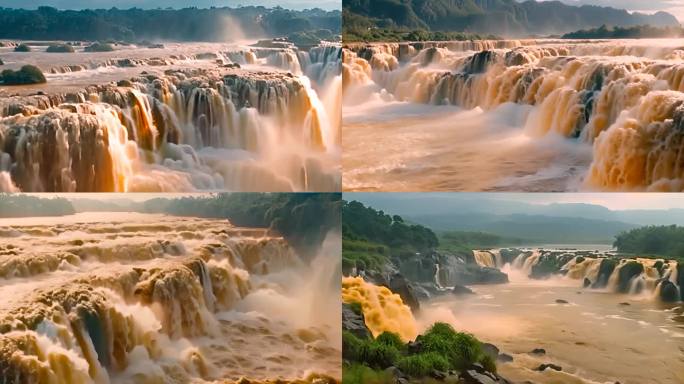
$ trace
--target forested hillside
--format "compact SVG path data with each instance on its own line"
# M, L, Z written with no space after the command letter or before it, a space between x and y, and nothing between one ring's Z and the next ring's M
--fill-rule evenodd
M341 194L317 193L232 193L214 195L207 197L189 197L176 199L160 198L146 201L141 210L150 213L164 213L181 216L191 216L211 218L225 218L238 226L272 228L284 236L303 256L313 256L330 230L340 229L340 210Z
M23 217L60 216L74 214L75 212L74 208L68 200L63 198L41 198L27 195L11 194L0 194L0 218L19 217Z
M629 231L623 232L617 236L613 246L620 252L646 256L660 256L676 258L680 260L684 260L684 227L672 225L670 226L650 226L633 229Z
M295 11L278 8L252 7L237 8L213 8L207 9L189 8L177 10L173 9L163 9L145 10L136 8L125 10L116 9L100 10L61 11L50 7L41 7L35 10L0 8L0 38L43 40L115 40L133 42L143 39L158 39L180 41L223 41L240 40L244 35L278 37L304 32L321 30L336 34L340 34L341 24L341 13L337 11L326 11L319 9Z
M388 261L391 255L403 255L409 257L417 253L430 251L437 247L439 243L436 234L424 226L407 223L398 215L392 216L364 205L356 201L348 202L344 201L342 205L343 259L344 264L356 266L365 269L376 270Z
M581 29L594 28L604 25L632 26L639 25L668 26L679 26L678 20L669 13L661 12L651 15L636 13L631 14L625 10L607 7L589 6L569 6L557 1L549 1L539 2L531 0L520 3L513 0L343 0L344 32L351 37L366 35L370 29L452 31L517 36L535 34L561 34Z

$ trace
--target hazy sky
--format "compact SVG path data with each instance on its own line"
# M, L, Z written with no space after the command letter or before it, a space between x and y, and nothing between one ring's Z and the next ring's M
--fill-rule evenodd
M270 7L279 5L285 8L298 9L312 8L335 9L341 9L341 0L320 0L316 1L312 0L0 0L0 7L34 9L39 6L44 5L52 6L61 9L80 9L87 8L94 9L103 8L108 9L114 7L122 9L126 9L134 7L143 8L164 8L168 7L179 8L184 8L192 6L203 8L214 6L220 7L225 6L235 7L241 5L261 5Z
M564 3L571 5L591 5L608 6L620 9L625 9L631 11L636 11L644 13L654 13L658 11L665 11L671 13L681 21L684 20L684 0L560 0Z
M644 209L659 209L684 208L684 194L648 193L544 193L538 194L534 193L514 194L492 194L493 198L508 200L520 201L535 204L568 203L583 203L601 205L613 210Z

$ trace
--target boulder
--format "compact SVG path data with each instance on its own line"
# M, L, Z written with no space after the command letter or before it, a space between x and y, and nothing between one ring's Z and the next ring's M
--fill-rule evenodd
M617 288L620 293L629 293L631 286L632 279L638 276L644 272L644 268L642 264L636 261L629 261L619 268L618 275L618 286Z
M363 339L369 338L371 337L371 333L366 326L364 316L362 313L360 314L355 311L351 305L347 304L342 304L342 329L350 332L356 336Z
M499 348L494 345L490 343L482 343L481 346L484 353L489 356L494 360L498 358L500 352Z
M436 370L434 370L430 373L430 377L439 381L444 381L447 377L448 376L447 373Z
M554 301L558 304L568 304L570 303L566 300L561 299L557 299Z
M465 286L459 285L455 285L452 290L453 295L473 295L476 293L473 291L469 288Z
M481 364L475 363L466 368L459 376L460 382L466 384L503 384L508 382L495 374L487 371Z
M680 300L684 302L684 263L680 262L678 262L676 267L677 273L677 280L676 285L677 285L681 288L680 291Z
M592 284L591 280L587 279L589 278L584 278L583 285L584 288L587 288L591 286Z
M614 270L617 265L617 261L614 259L606 258L601 261L599 268L599 272L597 276L597 280L592 284L592 288L605 288L608 282L610 277Z
M538 368L537 366L536 370L542 372L546 370L547 369L552 369L558 371L562 371L562 367L552 363L548 363L546 364L541 364Z
M680 299L679 290L675 284L668 280L664 280L660 283L660 287L659 296L661 301L669 303L678 302Z
M406 379L409 377L405 374L398 368L394 366L390 366L384 370L384 372L396 379L402 379L400 378Z
M407 347L409 354L417 354L421 353L423 349L423 345L421 340L418 340L414 341L410 341L407 345Z
M408 305L414 313L420 309L420 305L417 297L412 286L406 278L401 274L397 273L392 276L390 280L389 289L393 292L400 295L404 304Z
M546 354L546 350L542 348L534 348L530 353L530 354L539 355L544 355Z
M497 361L504 363L511 362L514 360L512 356L508 354L504 353L500 353L497 357Z

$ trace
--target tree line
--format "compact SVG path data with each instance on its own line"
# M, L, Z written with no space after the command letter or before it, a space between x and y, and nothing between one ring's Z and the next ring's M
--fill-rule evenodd
M303 256L308 257L313 256L331 230L340 230L340 215L341 195L336 193L225 193L199 197L186 197L174 199L159 198L146 201L141 209L148 213L164 213L173 215L212 218L227 218L233 225L248 227L270 228L283 235L294 248Z
M619 252L647 256L651 255L656 256L669 257L684 260L684 227L672 225L670 226L649 226L638 228L623 232L617 235L613 245Z
M327 11L320 9L313 9L298 11L290 10L279 7L269 8L254 6L235 8L217 8L201 9L194 7L182 9L159 9L145 10L137 8L122 10L116 8L92 10L59 10L55 8L42 6L35 10L0 8L0 38L42 40L82 40L99 41L112 40L130 42L135 42L145 39L158 39L180 41L228 41L239 38L244 35L277 37L309 31L325 31L338 35L341 30L341 13L337 11Z
M11 194L0 194L0 217L4 218L27 217L56 216L60 216L74 214L75 210L69 200L62 198L41 198L29 195Z

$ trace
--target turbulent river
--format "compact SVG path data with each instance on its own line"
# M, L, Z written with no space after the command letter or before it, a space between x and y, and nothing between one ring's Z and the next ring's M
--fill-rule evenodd
M571 191L575 190L626 191L680 191L684 189L684 153L682 149L684 106L684 39L603 41L537 40L388 44L348 44L343 51L344 126L343 181L345 190Z
M246 377L252 380L301 379L317 374L340 378L339 240L332 237L325 242L319 256L309 262L302 261L283 238L269 234L266 230L234 227L228 221L126 213L86 213L60 218L0 219L0 297L0 376L12 383L95 384L110 383L227 383Z
M341 93L341 47L331 43L305 49L280 41L247 44L171 43L153 48L134 46L117 46L113 52L84 52L82 45L73 53L47 53L45 43L34 42L32 52L13 52L12 43L0 50L3 68L16 69L26 64L36 65L46 74L47 84L24 86L0 86L0 191L49 192L115 192L225 190L236 191L335 191L341 188L340 159Z
M512 362L498 362L499 373L514 382L555 383L573 383L674 384L684 382L684 309L681 298L669 304L660 299L662 284L673 284L672 293L681 294L676 285L682 283L676 262L634 259L641 267L629 262L617 263L611 270L603 260L611 257L611 253L603 251L535 250L525 251L516 257L495 251L475 251L476 262L482 266L498 268L508 274L509 283L498 285L480 285L472 287L476 294L455 298L451 295L441 296L424 303L417 321L427 326L435 321L447 321L459 329L473 333L481 340L492 343L514 358ZM563 371L547 369L542 372L536 370L540 365L550 363L559 365ZM551 260L560 267L554 273L541 266ZM546 354L530 354L536 348L545 348ZM447 271L439 280L448 286Z

